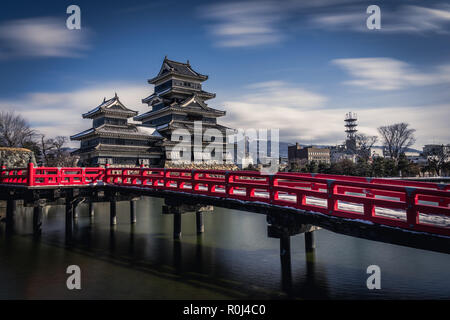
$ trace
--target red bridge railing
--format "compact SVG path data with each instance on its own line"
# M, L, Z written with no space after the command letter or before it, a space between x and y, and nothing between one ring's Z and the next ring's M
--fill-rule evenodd
M279 173L272 175L263 175L258 172L249 171L198 170L182 169L138 168L118 168L114 167L98 168L73 168L35 167L31 164L26 168L1 168L0 183L30 186L71 186L92 185L102 183L131 187L159 189L263 203L317 212L328 215L351 219L355 219L421 232L428 232L450 236L450 185L433 183L385 179L318 174L290 173Z

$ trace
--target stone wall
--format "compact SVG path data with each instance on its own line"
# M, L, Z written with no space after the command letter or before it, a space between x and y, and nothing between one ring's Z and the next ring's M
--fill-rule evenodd
M12 167L26 167L30 159L30 154L32 162L36 165L36 160L34 154L31 150L23 148L14 148L0 147L0 163L6 166L7 168Z

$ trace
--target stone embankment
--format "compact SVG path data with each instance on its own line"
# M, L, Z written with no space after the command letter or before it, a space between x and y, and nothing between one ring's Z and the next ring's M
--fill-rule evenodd
M31 150L23 148L16 148L0 147L0 163L8 168L13 167L26 167L31 157L32 162L36 165L36 160L34 154Z

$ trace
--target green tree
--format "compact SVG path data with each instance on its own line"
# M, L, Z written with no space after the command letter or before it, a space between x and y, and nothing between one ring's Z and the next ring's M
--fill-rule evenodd
M325 174L329 172L330 166L330 165L324 162L319 162L318 169L318 173L320 173Z
M367 162L367 161L363 160L365 159L359 158L356 164L355 169L356 172L354 173L358 176L361 176L366 177L371 175L371 172L370 167Z
M398 159L397 168L398 174L402 177L407 176L408 174L409 161L405 155L404 153L401 153Z
M316 161L314 161L314 160L306 164L306 168L307 172L312 173L317 173L318 169L318 167Z
M385 174L383 175L386 177L393 177L398 176L398 172L395 159L389 158L385 158L384 161Z
M371 172L371 176L376 177L382 177L385 175L384 162L384 158L380 157L377 157L373 159L373 160L370 167Z

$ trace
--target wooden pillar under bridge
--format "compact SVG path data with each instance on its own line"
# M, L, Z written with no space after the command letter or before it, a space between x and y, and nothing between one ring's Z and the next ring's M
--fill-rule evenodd
M78 219L79 214L78 209L79 204L83 203L86 200L83 198L76 198L73 202L72 200L73 210L73 218L74 220Z
M196 226L197 234L200 234L204 232L203 211L197 211L196 214Z
M73 206L72 199L70 198L66 198L65 201L65 212L66 216L65 219L65 224L66 238L70 238L72 236L73 228Z
M315 244L314 235L313 231L308 231L310 232L305 232L305 251L308 252L313 252L315 248Z
M14 218L16 213L17 207L16 200L12 199L13 198L9 198L7 199L6 216L6 231L8 232L13 231L14 222Z
M43 210L45 205L45 201L39 200L34 204L33 211L33 233L35 236L39 236L42 232L42 220Z
M130 223L133 224L137 222L136 211L136 200L132 199L131 201L130 199Z
M172 214L174 217L174 226L173 230L175 239L181 239L181 215L187 213L192 212L190 213L196 212L196 229L199 234L204 232L203 213L209 211L213 211L214 207L209 205L193 204L184 204L173 200L165 199L165 204L162 208L162 214Z
M77 207L78 207L77 203L73 203L73 212L72 216L74 220L78 219L78 212Z
M89 201L88 209L89 213L89 217L92 218L94 217L94 203L91 201Z
M269 221L273 224L268 225L267 232L268 230L268 237L273 238L278 238L280 245L280 251L281 273L282 287L286 292L290 292L292 288L292 277L291 258L290 237L293 235L298 234L298 228L294 229L294 230L279 224L275 224L274 221Z
M282 276L282 286L285 291L290 291L292 283L292 272L291 259L290 236L288 232L283 232L280 236L280 257Z
M175 213L173 216L173 235L174 239L180 239L181 237L182 232L181 227L181 213Z
M114 198L110 200L110 225L113 226L117 224L117 216L116 218L117 210L117 202L115 198Z

